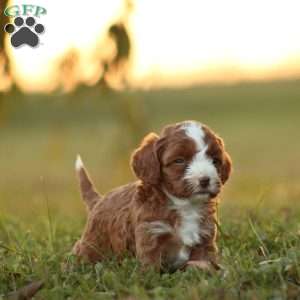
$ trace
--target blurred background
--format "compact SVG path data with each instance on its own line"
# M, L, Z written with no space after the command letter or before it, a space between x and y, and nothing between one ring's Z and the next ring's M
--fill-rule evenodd
M80 153L99 190L103 193L134 178L129 166L130 154L145 134L151 131L159 132L164 125L187 119L195 119L207 124L223 137L234 164L234 173L223 195L221 214L242 215L252 210L260 210L263 215L274 209L288 217L299 202L300 194L300 84L300 2L291 0L266 1L252 0L205 1L181 0L150 1L144 0L77 1L31 0L30 4L46 7L48 13L36 19L47 29L40 37L40 45L34 49L28 46L12 48L9 36L3 30L5 24L12 21L2 14L6 6L24 4L24 2L1 0L0 45L0 216L13 216L29 223L47 214L47 205L53 215L70 219L82 219L85 214L78 190L74 169L75 154Z

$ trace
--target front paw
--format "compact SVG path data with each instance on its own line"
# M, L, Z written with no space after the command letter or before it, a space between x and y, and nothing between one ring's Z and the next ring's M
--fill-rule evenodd
M80 256L81 242L81 240L78 240L73 247L72 252L73 255Z
M156 236L159 236L173 233L173 228L168 224L164 222L158 221L148 222L149 229L148 229L150 233Z

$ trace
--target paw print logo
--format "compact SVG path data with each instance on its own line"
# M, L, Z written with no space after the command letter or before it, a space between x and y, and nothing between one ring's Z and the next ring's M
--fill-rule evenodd
M24 44L28 45L32 47L36 47L39 43L39 34L43 33L45 29L44 25L40 24L36 24L35 18L31 17L27 17L25 22L24 24L24 19L21 17L16 17L14 20L14 24L10 23L6 24L4 29L7 33L11 34L11 43L13 47L18 47Z

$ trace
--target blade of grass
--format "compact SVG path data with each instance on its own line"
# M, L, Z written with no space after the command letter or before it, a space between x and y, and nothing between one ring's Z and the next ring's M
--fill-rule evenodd
M53 225L52 218L49 205L49 199L46 187L45 181L43 176L41 176L41 181L43 192L44 197L46 205L47 216L48 220L49 235L49 239L50 243L52 249L50 250L54 251L54 242Z
M248 221L250 225L251 229L256 237L258 241L261 245L264 250L265 254L266 252L268 256L270 252L269 251L262 239L258 233L250 217L248 220Z

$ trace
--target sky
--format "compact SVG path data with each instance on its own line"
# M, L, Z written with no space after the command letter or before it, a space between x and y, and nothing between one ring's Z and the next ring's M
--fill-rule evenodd
M128 20L128 28L133 41L133 54L129 77L130 86L141 88L147 88L163 86L187 85L211 82L234 82L242 80L267 80L277 78L288 78L300 75L300 1L295 0L212 0L208 1L196 0L136 0L131 14ZM47 14L36 19L47 28L40 36L40 45L35 48L24 46L16 49L12 48L7 39L7 46L13 62L13 73L22 89L30 91L49 91L56 87L62 79L57 76L57 63L62 55L71 49L75 49L80 52L79 79L89 84L94 83L99 73L99 64L94 58L98 56L105 56L108 50L104 33L112 22L117 21L123 16L124 3L120 0L92 0L78 1L56 0L31 0L30 4L41 6L47 8ZM17 5L27 3L26 1L14 0L10 4Z

